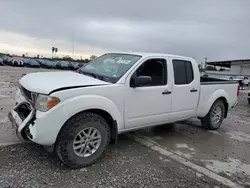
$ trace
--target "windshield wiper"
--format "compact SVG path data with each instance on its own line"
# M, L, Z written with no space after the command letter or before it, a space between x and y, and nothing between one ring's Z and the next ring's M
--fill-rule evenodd
M94 73L82 71L79 71L77 72L85 75L90 76L97 79L108 82L112 83L109 78L108 78L104 76L99 75Z
M97 75L93 73L82 71L81 72L82 74L91 76L92 77L97 78Z

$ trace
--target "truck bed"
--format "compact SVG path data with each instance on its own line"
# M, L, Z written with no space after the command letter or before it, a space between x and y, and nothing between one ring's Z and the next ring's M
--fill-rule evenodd
M200 79L201 85L209 85L224 84L237 84L238 82L239 81L230 80L226 80L222 79L214 78L203 76L201 76Z
M228 102L228 107L232 107L237 100L238 81L225 80L221 79L214 78L208 77L201 77L200 97L199 102L197 109L197 116L200 117L204 117L207 113L208 109L208 105L210 109L210 107L215 100L216 100L217 96L222 96L226 94Z

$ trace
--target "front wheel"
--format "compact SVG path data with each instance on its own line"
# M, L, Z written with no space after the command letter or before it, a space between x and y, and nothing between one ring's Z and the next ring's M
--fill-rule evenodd
M104 152L109 143L110 139L110 129L108 124L104 118L95 113L83 112L73 117L68 121L66 123L60 132L58 140L56 144L56 150L57 154L63 163L68 166L72 168L79 168L88 166L95 162Z
M221 125L224 119L225 113L225 106L222 100L218 100L216 101L215 101L207 115L202 119L201 118L202 125L206 128L211 130L215 130L219 128Z

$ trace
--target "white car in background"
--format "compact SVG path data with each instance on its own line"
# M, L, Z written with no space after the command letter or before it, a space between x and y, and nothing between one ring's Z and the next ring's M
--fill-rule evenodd
M24 63L22 59L14 58L13 60L12 58L11 65L14 66L24 66Z

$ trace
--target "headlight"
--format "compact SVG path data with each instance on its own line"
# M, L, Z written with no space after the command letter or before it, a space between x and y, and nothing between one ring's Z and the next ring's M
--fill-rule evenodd
M60 102L59 98L45 95L41 94L39 94L36 100L35 108L40 111L44 112L52 108Z

